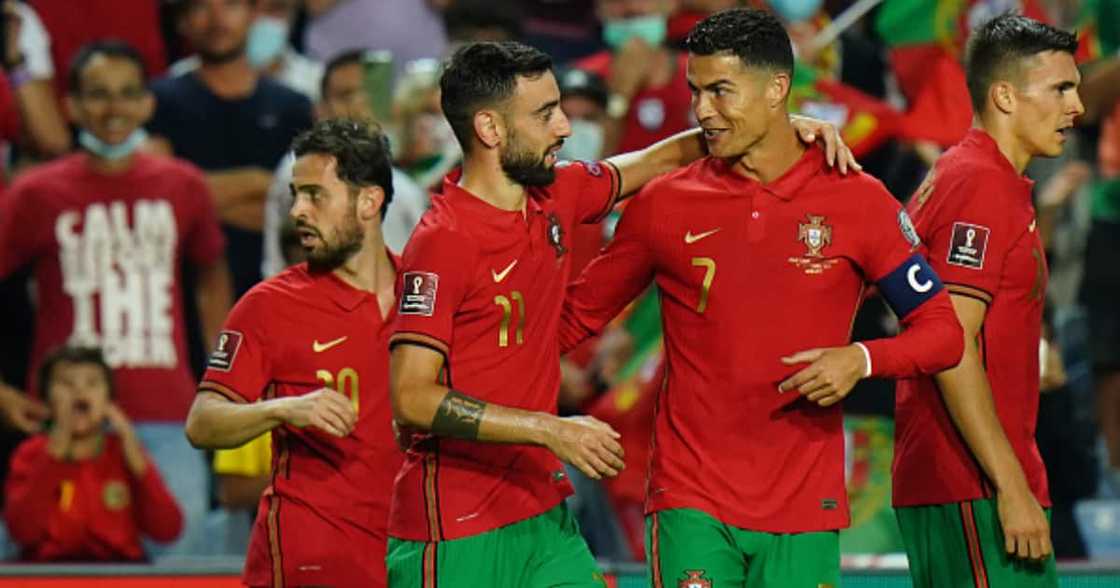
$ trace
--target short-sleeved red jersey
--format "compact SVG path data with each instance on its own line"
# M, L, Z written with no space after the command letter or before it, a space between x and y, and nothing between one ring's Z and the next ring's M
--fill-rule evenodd
M353 433L340 439L314 428L279 427L273 430L272 484L262 497L246 561L245 582L252 586L292 585L385 586L384 557L388 511L392 482L403 458L393 439L388 391L388 339L391 316L383 319L376 295L349 286L331 272L311 272L301 263L254 287L233 307L199 389L219 393L238 403L301 395L328 386L349 397L359 413Z
M869 282L887 290L906 289L910 292L890 296L902 315L924 304L940 304L948 317L952 312L936 278L912 251L915 241L899 204L869 175L842 176L826 167L821 149L811 146L796 164L778 180L764 185L739 175L723 160L708 157L651 182L628 206L611 243L570 288L561 327L563 348L598 330L653 279L659 287L668 375L658 400L646 511L693 507L735 527L781 534L843 528L849 521L844 475L844 444L840 406L822 408L794 392L780 393L777 385L804 366L785 366L779 358L804 349L848 345L853 319ZM869 343L874 367L877 348Z
M1032 182L1016 172L989 134L975 128L942 156L908 206L930 261L952 294L973 297L986 303L988 307L979 336L980 349L999 419L1037 499L1045 506L1050 504L1045 470L1035 439L1040 383L1039 348L1048 271L1031 201ZM939 504L991 497L994 490L953 424L934 381L928 377L901 382L896 397L896 443L893 468L893 499L896 506Z
M620 186L617 169L605 162L557 165L555 182L546 188L530 188L524 213L498 209L447 180L413 234L404 252L399 284L399 312L393 342L433 346L446 355L445 385L487 402L527 410L556 413L559 382L558 322L571 265L570 236L576 223L597 221L610 210ZM543 513L573 492L559 460L545 447L493 444L446 438L429 438L414 445L395 484L389 535L407 540L438 541L474 535Z
M30 374L50 349L68 343L100 347L113 371L118 402L132 421L184 421L196 389L187 350L180 266L184 259L199 265L211 264L221 257L225 244L206 182L199 169L176 159L137 154L131 168L118 175L104 175L91 169L88 155L82 153L63 157L32 169L18 179L0 201L0 278L26 265L32 266L37 285L37 308Z

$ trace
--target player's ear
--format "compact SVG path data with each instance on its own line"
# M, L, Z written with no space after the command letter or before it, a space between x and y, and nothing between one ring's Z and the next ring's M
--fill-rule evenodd
M502 141L505 134L504 122L499 114L493 110L481 110L476 112L473 118L473 124L475 133L482 144L489 148L496 148Z
M989 86L989 98L993 106L1001 112L1009 114L1014 111L1016 104L1015 88L1010 82L1004 81L996 81Z
M358 193L357 212L360 220L365 221L377 221L385 195L384 190L379 186L374 185L372 186L363 186Z
M766 98L767 104L771 110L780 109L784 109L789 93L791 86L791 77L788 72L778 71L771 75L766 87Z

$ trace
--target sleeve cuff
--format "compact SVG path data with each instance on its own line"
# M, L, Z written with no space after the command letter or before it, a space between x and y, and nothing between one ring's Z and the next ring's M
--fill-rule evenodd
M866 346L862 343L856 342L855 345L859 347L863 353L865 358L865 368L863 376L865 378L870 377L872 373L872 361L870 352Z

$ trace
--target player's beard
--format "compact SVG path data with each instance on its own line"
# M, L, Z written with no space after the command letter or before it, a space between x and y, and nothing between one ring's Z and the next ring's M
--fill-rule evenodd
M509 147L501 152L500 161L503 172L512 181L520 185L528 187L541 187L551 185L555 179L555 173L554 166L546 165L544 161L548 152L537 154L528 149L523 148L516 134L511 133ZM562 145L562 140L548 149Z
M332 244L319 232L320 245L310 250L305 250L309 270L316 273L321 272L333 271L345 263L362 248L364 234L356 216L356 209L352 209L340 228L336 232L336 242Z

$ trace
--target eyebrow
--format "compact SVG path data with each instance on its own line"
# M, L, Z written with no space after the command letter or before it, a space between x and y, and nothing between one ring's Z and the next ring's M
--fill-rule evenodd
M554 100L544 104L533 112L535 114L542 114L556 107L560 104L559 100Z
M721 86L728 85L732 85L731 81L727 79L720 79L704 85L702 89L710 91L716 89ZM696 85L691 81L687 81L688 85L691 90L696 90L701 89Z

